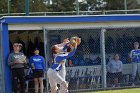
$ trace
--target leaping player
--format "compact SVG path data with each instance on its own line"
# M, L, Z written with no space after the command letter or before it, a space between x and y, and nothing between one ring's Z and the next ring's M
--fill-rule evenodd
M63 50L61 48L57 46L53 46L52 49L52 51L54 55L54 62L51 68L49 68L48 72L47 72L50 85L51 89L51 93L56 93L57 91L57 84L60 84L60 91L58 92L62 93L66 93L66 92L68 89L68 84L65 79L65 78L62 77L59 73L59 72L62 68L63 60L64 60L74 55L77 48L77 41L73 42L73 44L69 44L68 49L67 47L67 52L63 54L59 53Z

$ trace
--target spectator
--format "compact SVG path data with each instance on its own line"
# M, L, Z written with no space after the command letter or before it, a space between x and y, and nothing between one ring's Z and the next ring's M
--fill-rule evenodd
M121 60L120 62L120 58L119 54L115 54L113 59L109 61L111 62L108 63L107 70L108 68L108 72L110 76L110 81L112 85L112 87L114 87L118 86L118 83L120 83L122 79L122 73L123 65Z
M35 93L38 93L39 89L39 83L40 85L41 92L39 93L43 93L44 86L43 83L44 73L46 70L45 60L44 60L43 56L41 56L40 57L38 48L35 48L34 50L34 54L36 55L32 56L31 57L29 61L29 66L32 68L33 72L34 81L35 87Z
M14 51L11 53L10 54L8 58L8 64L11 68L12 72L12 78L13 84L12 82L13 86L12 84L13 90L13 92L16 93L18 92L18 81L20 81L20 85L21 89L20 93L25 93L25 79L24 66L26 63L26 58L23 53L20 52L21 46L21 44L15 43L14 42L13 47Z
M132 83L133 81L132 86L135 86L135 83L134 83L137 71L138 71L138 72L140 76L140 64L138 64L140 61L140 49L138 49L139 47L139 43L138 42L134 42L134 49L131 51L130 56L132 63Z
M72 60L69 60L68 62L69 66L74 66Z

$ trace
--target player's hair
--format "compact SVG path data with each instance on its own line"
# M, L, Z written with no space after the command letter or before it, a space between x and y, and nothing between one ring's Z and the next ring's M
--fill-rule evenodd
M119 53L114 53L113 58L114 60L115 58L115 56L118 55L120 60L120 56L121 57Z
M56 48L55 45L54 47L53 45L51 49L53 54L57 54L56 50L55 52Z
M134 42L134 45L139 45L139 42Z

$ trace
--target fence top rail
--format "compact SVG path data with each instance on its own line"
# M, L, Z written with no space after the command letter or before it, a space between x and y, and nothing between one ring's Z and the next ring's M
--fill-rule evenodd
M126 11L129 15L129 12L138 12L134 14L139 14L140 10L140 9L133 9L129 10L107 10L97 11L79 11L79 14L82 15L102 15L106 14L106 15L110 15L106 13L115 14L122 14L120 15L125 14L126 14ZM69 14L70 15L76 15L76 11L68 11L66 12L32 12L28 13L32 16L36 16L39 15L46 16L47 14L51 14L51 16L54 15L55 16L56 15L60 15L61 13L61 17L63 15ZM12 16L21 15L25 16L25 13L8 13L10 14L6 13L4 13L2 14L1 12L0 16L8 16L8 15ZM103 13L103 11L104 11L104 14ZM115 13L116 12L118 13Z
M66 17L90 17L94 16L92 17L96 16L100 17L98 16L140 16L140 14L111 14L109 15L65 15L61 16L63 15L59 16L61 15L51 16L4 16L0 18L0 19L7 18L26 18L24 17L29 18L36 18L45 17L43 18L48 17L52 18L55 17L61 17L59 18Z

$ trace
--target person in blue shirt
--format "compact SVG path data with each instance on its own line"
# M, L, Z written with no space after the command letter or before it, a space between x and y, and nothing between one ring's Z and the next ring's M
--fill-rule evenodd
M39 83L40 85L41 92L39 93L43 93L44 86L43 83L44 73L46 70L46 66L45 61L42 55L41 57L39 54L39 50L40 49L36 48L34 50L34 54L36 55L31 56L29 62L29 66L32 68L33 72L34 81L35 87L35 93L38 93L39 89Z
M131 51L130 56L132 63L132 83L133 81L132 86L135 86L135 82L134 84L135 80L135 79L137 71L138 71L139 76L140 74L140 54L139 43L138 42L134 42L134 49Z
M68 88L68 84L65 80L59 73L59 72L62 68L63 61L61 60L64 60L68 58L73 56L75 54L77 47L77 43L75 42L72 46L70 43L67 49L67 52L63 53L59 53L63 50L59 48L60 47L54 46L52 48L52 52L54 56L53 64L51 68L48 69L47 73L51 89L51 93L56 93L57 91L57 84L60 84L61 88L60 86L60 90L59 93L66 93L66 92Z

